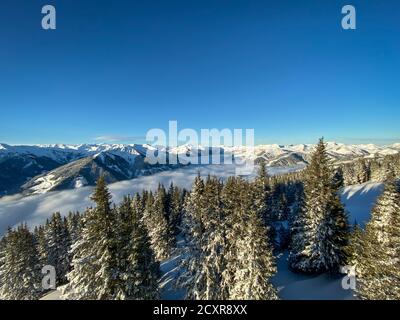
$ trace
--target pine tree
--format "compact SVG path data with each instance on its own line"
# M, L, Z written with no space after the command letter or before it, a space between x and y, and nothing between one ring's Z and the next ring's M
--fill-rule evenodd
M224 270L222 273L222 280L221 285L222 295L224 299L229 299L231 294L230 292L235 284L235 277L237 268L240 262L238 260L238 244L244 229L243 226L244 216L242 216L240 212L244 181L241 178L229 177L226 182L223 188L222 193L223 210L225 219L226 235L226 243L225 247L224 258L226 261Z
M292 243L297 244L292 247L289 258L291 268L297 271L313 273L328 271L338 271L345 259L345 249L348 239L348 229L347 216L341 203L337 189L333 183L333 172L330 165L323 139L321 139L315 151L312 155L310 164L306 170L305 177L304 196L305 194L304 208L297 218L296 225L297 232L293 233Z
M388 175L384 191L378 199L374 208L373 208L370 222L367 224L365 232L359 245L353 251L360 250L357 259L356 269L358 277L357 293L363 299L400 299L400 193L399 186L395 179L394 172L392 171Z
M133 224L131 240L131 244L132 252L128 259L131 261L138 261L139 270L142 276L142 285L138 295L141 299L159 299L158 285L158 281L160 274L160 268L159 263L156 259L154 251L152 249L149 235L143 221L143 209L140 197L137 194L132 204L133 214L132 218ZM136 264L131 262L134 266Z
M81 238L72 247L73 254L72 271L67 274L69 282L66 286L62 287L63 299L115 299L117 292L118 262L117 243L117 237L115 236L116 216L116 212L111 207L111 195L107 189L104 177L100 177L95 190L91 198L96 204L96 208L88 209L85 214L84 225Z
M205 275L202 268L204 233L203 215L204 191L204 182L198 174L195 180L191 191L187 196L184 206L183 217L183 234L185 239L186 245L183 249L181 266L183 270L178 282L180 286L186 289L186 299L190 299L197 300L203 298L206 285L205 282Z
M6 251L6 240L7 240L6 236L4 236L0 238L0 300L4 299L2 296L2 284L5 283L6 279L4 277L4 270Z
M361 267L357 266L362 258L363 260L363 256L364 250L363 250L365 234L364 232L359 225L355 222L352 228L351 232L349 236L349 242L347 247L345 248L346 252L347 260L346 264L357 268L359 272L361 272L360 268Z
M370 167L368 162L364 159L359 159L359 160L355 162L354 166L355 166L354 174L355 174L356 183L360 184L363 183L364 183L370 180L370 175L371 175L370 171Z
M182 213L183 198L182 193L179 188L175 186L174 187L172 182L168 192L169 218L169 227L171 231L173 239L174 238L178 235L179 231L180 233L180 228Z
M118 251L119 255L118 259L119 269L118 281L119 281L116 297L118 299L158 299L158 287L157 282L159 275L159 266L155 259L154 254L150 247L150 242L145 228L141 219L142 211L140 197L137 195L133 201L129 197L125 197L118 209Z
M82 229L83 225L82 222L82 218L79 212L69 212L68 217L67 215L66 221L68 232L71 244L73 244L79 239Z
M38 258L40 266L42 267L46 265L49 265L48 248L48 241L46 237L46 228L47 228L49 224L49 220L47 220L45 225L39 225L39 226L35 228L34 234L35 238L35 243L38 254Z
M204 213L203 211L202 217L204 228L203 234L202 251L203 255L202 260L202 267L205 278L205 287L200 299L211 300L224 299L224 292L220 287L220 283L222 280L222 275L225 268L225 263L224 254L227 244L225 240L226 232L226 222L223 210L221 193L222 191L222 183L215 177L208 177L205 185L203 197Z
M272 209L271 188L265 162L261 161L257 176L254 183L255 188L257 189L255 203L258 209L259 214L262 218L267 229L268 238L271 242L271 244L274 244L276 235L274 228L274 219Z
M225 256L226 262L226 267L223 273L223 280L222 285L227 293L226 299L255 300L277 299L277 293L270 282L270 278L276 271L272 250L269 243L267 231L259 211L255 203L259 189L253 185L242 180L231 179L227 181L224 191L224 207L231 206L232 210L226 215L227 221L227 251ZM236 198L235 202L231 201Z
M55 267L56 273L56 285L64 284L66 281L66 275L69 270L70 261L69 259L70 257L68 253L70 249L70 239L65 219L64 221L58 211L52 217L44 233L45 239L47 243L47 263Z
M3 240L2 260L2 264L0 272L2 281L0 287L0 298L8 300L30 300L38 299L41 294L41 287L40 270L38 260L38 256L35 245L35 240L33 235L29 230L26 225L21 225L15 230L9 229L5 240Z
M339 167L335 169L333 179L333 187L338 190L342 188L344 185L343 169L340 167Z
M171 231L169 227L166 212L166 205L165 198L166 200L165 190L159 187L159 188L154 197L151 192L147 198L147 202L145 208L145 213L143 218L150 237L151 241L152 248L155 254L158 261L160 261L168 258L171 254L174 242Z

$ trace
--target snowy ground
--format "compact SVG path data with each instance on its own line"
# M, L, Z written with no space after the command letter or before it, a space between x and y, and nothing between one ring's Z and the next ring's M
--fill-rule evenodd
M368 221L370 214L377 197L382 193L383 189L383 183L375 183L369 182L364 184L349 186L344 188L342 192L341 198L346 207L346 209L350 214L349 220L352 223L356 222L362 226Z
M279 256L277 262L277 266L278 270L277 274L273 277L272 282L275 286L281 299L288 300L345 300L354 299L353 294L351 290L344 290L341 285L342 276L335 276L328 274L324 274L312 276L293 273L289 269L287 259L288 254L284 253Z

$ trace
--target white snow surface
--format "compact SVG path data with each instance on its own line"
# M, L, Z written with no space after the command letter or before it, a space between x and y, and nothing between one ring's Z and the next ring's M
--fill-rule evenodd
M363 184L350 186L344 188L341 193L341 199L350 215L349 219L351 223L357 222L362 228L369 219L371 211L377 198L382 192L384 188L383 183L372 182L368 182Z

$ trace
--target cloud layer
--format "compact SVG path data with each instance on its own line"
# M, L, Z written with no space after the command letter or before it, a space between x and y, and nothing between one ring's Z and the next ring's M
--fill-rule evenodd
M90 196L94 187L84 187L82 188L55 192L25 197L20 195L5 197L0 199L0 235L4 233L8 226L12 227L24 222L31 226L34 226L42 223L54 213L58 211L64 215L71 211L83 211L88 207L93 205ZM160 183L168 187L171 182L183 188L190 189L193 181L199 172L201 176L205 177L209 174L224 178L235 174L235 165L209 165L207 166L192 166L170 171L160 172L150 176L145 176L130 180L110 184L109 188L113 196L113 201L117 203L127 194L134 194L145 189L155 190Z
M82 187L84 188L54 192L26 197L18 195L0 198L0 236L4 233L9 226L13 227L25 221L30 227L41 224L55 212L59 212L64 215L71 211L83 211L88 207L93 205L90 196L94 187ZM169 186L171 182L180 187L190 189L194 180L198 173L204 177L210 174L224 179L235 174L235 165L204 165L202 166L192 166L179 169L172 171L165 171L149 176L140 177L135 179L110 184L109 188L113 196L113 201L117 203L127 194L132 195L145 189L150 190L155 190L160 182L165 186ZM351 223L356 219L360 223L367 219L371 208L376 198L383 188L380 184L366 184L358 186L346 188L343 193L342 199L346 205L347 210L351 212ZM269 174L277 174L290 170L287 168L271 168ZM255 176L255 172L246 178L252 179Z

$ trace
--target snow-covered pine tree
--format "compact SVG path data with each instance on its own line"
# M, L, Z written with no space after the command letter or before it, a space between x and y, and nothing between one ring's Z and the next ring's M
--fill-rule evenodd
M358 183L356 174L355 173L355 169L353 163L349 164L345 164L342 169L343 171L343 181L345 186L356 184Z
M157 201L160 208L160 209L168 223L169 220L169 213L170 215L169 208L169 197L167 192L165 188L162 184L159 184L157 190L156 194L155 201Z
M254 183L256 190L257 188L255 203L267 229L268 237L272 245L275 241L275 236L276 236L273 224L274 224L274 219L272 211L271 194L271 188L267 172L266 165L265 161L261 161L259 167L257 176Z
M267 238L268 237L266 228L258 212L258 208L254 206L257 190L249 183L242 181L241 195L238 199L239 206L234 217L235 222L232 231L234 235L230 237L230 241L235 241L236 253L236 259L233 260L234 266L234 277L233 286L230 290L229 298L240 300L273 300L278 299L277 292L269 280L276 271L274 258L271 247ZM228 265L233 261L229 259Z
M47 220L45 225L40 225L36 227L35 227L34 231L35 243L38 254L38 258L40 266L42 267L49 264L48 249L48 242L46 236L46 229L49 224L49 220Z
M360 159L356 161L354 165L355 169L355 175L356 183L360 184L369 181L371 175L369 163L364 159Z
M169 224L171 232L173 237L177 236L180 230L180 226L182 214L183 198L181 190L176 186L175 186L171 183L168 193L169 217Z
M241 207L241 196L244 182L243 179L235 177L229 177L223 187L222 192L223 212L224 212L226 231L226 243L224 255L225 262L225 267L222 273L222 280L220 286L221 286L222 294L224 299L229 299L231 291L235 284L235 275L238 265L239 266L237 245L243 231L243 225L244 217L241 216L239 208Z
M41 294L41 281L37 250L36 250L34 237L26 225L19 225L16 230L9 229L4 240L5 248L3 248L3 262L0 273L2 278L0 286L0 298L7 300L34 300L39 298Z
M118 257L116 244L117 240L115 235L116 213L111 207L111 195L107 189L104 177L100 177L97 182L97 185L91 199L96 203L96 207L87 210L84 217L84 226L80 239L72 246L73 258L72 265L73 269L67 275L69 283L61 288L63 299L76 299L111 300L116 298L118 269Z
M333 187L338 190L342 188L344 185L343 169L340 167L336 167L334 171L333 182Z
M360 255L357 260L356 269L358 277L357 293L363 299L400 299L400 192L398 183L395 178L393 170L388 174L384 191L377 201L373 209L370 222L367 224L365 233L362 238Z
M66 275L69 270L70 262L69 258L70 258L69 252L70 248L70 239L66 222L61 216L59 212L57 212L52 215L48 225L45 230L45 239L47 243L47 264L54 266L56 273L56 284L59 285L66 283Z
M143 212L142 201L138 195L136 195L132 203L132 232L130 241L131 251L128 260L133 267L140 273L140 282L139 289L134 297L138 299L159 299L158 285L158 281L160 274L159 262L156 259L154 252L151 247L150 238L143 221Z
M327 155L324 141L321 138L314 152L313 152L310 163L305 172L304 201L304 208L297 218L296 224L297 231L293 235L292 243L296 243L296 246L292 246L289 258L291 268L297 271L311 273L315 273L329 271L339 271L339 266L343 265L345 258L345 253L344 249L348 241L348 229L347 216L341 203L339 198L338 191L333 183L333 172Z
M224 212L226 236L224 254L224 261L222 276L221 289L222 299L238 299L242 300L253 299L277 299L276 292L268 280L275 271L274 260L267 233L267 229L255 201L258 196L258 189L255 184L249 183L240 178L230 177L224 186L222 193L223 208Z
M2 288L1 290L2 285L5 281L4 276L4 266L5 262L6 246L6 236L2 236L0 239L0 300L1 300L5 299L2 296Z
M361 275L361 271L358 265L363 258L364 249L363 251L365 233L364 232L357 222L355 222L351 229L348 246L345 248L346 252L346 265L354 266L358 269L357 272Z
M222 193L222 184L218 178L209 176L206 180L203 197L203 206L204 210L202 216L204 228L202 246L202 263L201 267L205 276L205 287L200 298L202 300L216 300L225 298L225 291L220 285L222 279L222 275L225 269L225 262L224 254L227 245L226 240L226 221L223 209L221 193Z
M182 257L181 266L183 271L177 283L186 290L186 299L191 299L196 300L200 299L204 296L205 286L205 275L202 268L204 233L203 215L204 191L204 182L200 176L198 175L195 179L191 192L187 196L184 206L182 222L182 226L183 234L185 239L186 245L182 250Z
M125 197L118 209L118 242L117 246L118 250L118 282L116 294L116 299L126 300L129 299L154 299L158 298L157 281L159 273L158 264L151 249L146 230L141 219L142 210L141 205L141 200L137 194L132 202L131 197Z
M170 256L174 242L168 223L166 216L166 204L165 200L166 198L165 189L159 188L153 197L151 192L147 197L147 198L143 220L150 236L152 248L158 261L166 259Z
M67 224L68 232L70 239L71 245L73 244L79 239L83 225L82 222L82 217L80 213L78 212L69 212L69 213L66 219Z

